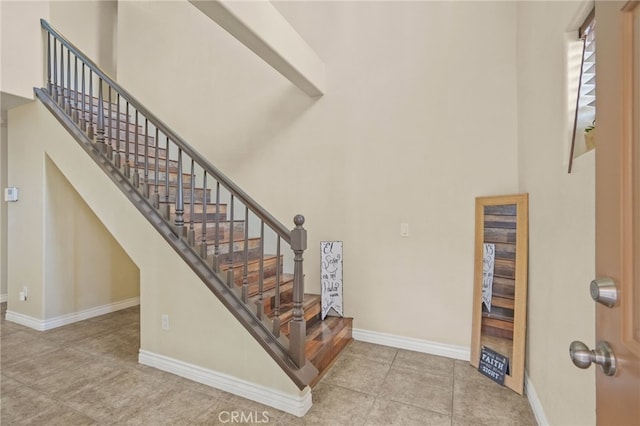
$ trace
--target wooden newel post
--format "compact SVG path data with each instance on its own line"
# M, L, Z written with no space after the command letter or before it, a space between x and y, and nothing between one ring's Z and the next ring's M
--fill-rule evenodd
M303 304L304 290L303 259L303 255L304 251L307 247L307 233L303 226L305 219L301 214L294 217L294 222L296 226L291 232L291 247L294 252L294 275L293 298L293 316L290 325L290 354L295 364L300 368L304 366L306 361L305 352L306 323L304 316Z

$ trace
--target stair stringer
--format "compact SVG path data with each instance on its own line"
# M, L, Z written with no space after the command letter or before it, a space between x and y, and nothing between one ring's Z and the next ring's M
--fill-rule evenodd
M209 277L208 290L202 285L204 272L192 270L182 259L192 254L185 244L179 256L154 227L137 209L103 171L89 158L94 147L76 142L60 123L66 118L48 112L45 100L20 107L11 112L12 135L29 143L29 148L23 154L31 156L29 160L43 164L42 157L48 155L96 215L140 269L141 317L141 350L157 354L199 366L300 399L310 398L310 391L282 367L282 354L279 362L272 354L279 349L261 344L252 334L261 332L259 327L245 327L240 323L251 319L238 319L223 302L210 294L216 277ZM32 257L35 262L42 262L43 250L32 247L33 251L23 255ZM160 313L170 314L170 330L161 330ZM128 196L135 199L137 194L129 192ZM44 208L36 204L28 208ZM19 305L14 310L19 313ZM20 172L14 172L16 178Z

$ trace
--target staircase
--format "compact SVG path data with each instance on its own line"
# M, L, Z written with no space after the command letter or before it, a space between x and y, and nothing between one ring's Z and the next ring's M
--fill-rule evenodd
M295 229L287 229L122 88L49 24L41 20L47 39L47 88L35 89L37 96L67 130L124 193L211 290L235 316L300 388L314 385L327 370L340 352L352 339L352 319L337 317L320 318L321 296L304 293L303 255L307 243L303 216L294 217Z

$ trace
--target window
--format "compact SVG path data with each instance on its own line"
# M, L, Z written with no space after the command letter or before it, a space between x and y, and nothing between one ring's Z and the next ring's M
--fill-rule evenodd
M595 147L596 101L596 52L595 11L593 9L579 30L579 36L582 53L576 88L576 101L568 172L571 172L574 158Z

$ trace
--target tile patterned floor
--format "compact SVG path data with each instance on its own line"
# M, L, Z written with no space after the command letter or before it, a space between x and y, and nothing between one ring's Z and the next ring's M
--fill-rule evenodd
M3 320L6 303L2 305L1 335L0 420L1 425L198 425L239 424L241 420L252 420L254 424L285 425L467 425L536 425L527 400L483 377L465 362L356 341L348 347L313 391L314 405L303 419L259 404L137 363L139 340L139 309L131 308L45 332L38 332ZM244 416L233 421L233 412Z

